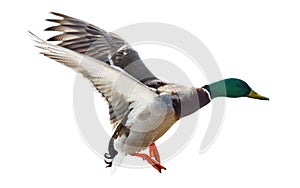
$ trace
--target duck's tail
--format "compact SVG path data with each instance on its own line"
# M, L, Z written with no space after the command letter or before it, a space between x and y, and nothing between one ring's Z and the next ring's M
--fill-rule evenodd
M115 150L114 145L115 138L113 137L112 136L109 142L108 151L109 152L104 154L105 160L104 160L107 165L106 168L108 167L112 167L112 164L114 159L118 153L118 152L119 151Z

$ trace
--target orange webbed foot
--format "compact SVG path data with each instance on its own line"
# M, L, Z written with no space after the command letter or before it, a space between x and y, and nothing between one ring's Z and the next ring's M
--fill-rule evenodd
M150 164L157 170L161 173L162 168L164 170L166 170L166 168L160 164L160 163L156 161L146 154L136 153L131 155L134 156L140 157L145 160Z

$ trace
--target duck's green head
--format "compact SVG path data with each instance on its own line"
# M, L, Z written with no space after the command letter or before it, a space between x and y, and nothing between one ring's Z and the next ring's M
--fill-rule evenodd
M260 95L251 89L251 88L245 81L238 79L234 78L230 78L228 79L222 80L203 87L205 89L210 93L211 98L220 97L229 97L233 98L242 97L246 97L263 100L269 100L269 98Z

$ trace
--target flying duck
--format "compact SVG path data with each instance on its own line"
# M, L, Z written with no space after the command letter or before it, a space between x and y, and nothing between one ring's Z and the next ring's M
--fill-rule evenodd
M63 32L50 38L47 41L59 41L60 43L56 45L46 41L29 32L38 47L42 49L42 54L80 73L91 82L98 92L107 100L109 108L110 121L114 129L114 132L109 143L108 152L104 155L106 159L107 167L111 167L113 163L113 159L118 155L122 156L129 155L140 157L145 160L160 172L167 169L160 162L160 155L154 143L179 119L189 115L206 105L213 99L217 97L229 97L233 98L242 97L246 97L263 100L269 100L268 98L260 95L253 90L245 81L234 78L225 79L199 88L185 86L166 82L161 80L151 73L149 69L144 65L137 52L124 40L119 36L114 33L106 31L88 23L78 19L58 13L51 12L61 19L46 19L57 24L44 30L49 31L58 31ZM149 148L149 155L139 152Z

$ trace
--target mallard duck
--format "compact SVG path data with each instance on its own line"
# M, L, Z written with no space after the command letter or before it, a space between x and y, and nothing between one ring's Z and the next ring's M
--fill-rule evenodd
M58 25L47 28L46 31L59 31L63 33L52 37L47 41L61 41L56 45L45 41L30 32L30 34L39 48L43 50L42 54L80 73L93 84L96 89L105 98L109 105L110 122L114 128L114 132L109 143L108 151L105 155L107 167L112 167L113 159L118 155L122 156L129 155L140 157L145 160L160 172L166 169L160 162L160 156L155 143L179 119L189 115L206 105L215 98L220 97L228 97L233 98L246 97L263 100L268 100L268 98L258 94L243 80L234 78L225 79L199 88L185 86L166 82L159 79L149 71L140 58L138 54L127 42L117 35L75 18L58 13L51 13L62 19L48 19L47 21L58 23ZM149 148L149 155L139 152Z

